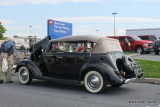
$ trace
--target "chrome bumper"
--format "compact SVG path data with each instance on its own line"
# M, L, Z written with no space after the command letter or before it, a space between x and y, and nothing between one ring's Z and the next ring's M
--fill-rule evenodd
M136 79L142 79L144 76L144 72L142 67L139 61L136 61L135 70L134 70L136 75Z
M140 79L143 79L144 77L144 72L142 67L140 63L141 62L135 61L133 64L133 69L135 73L135 76L136 77L127 79L123 82L126 84L133 81Z
M136 78L132 78L130 79L126 79L124 83L127 84L128 83L136 80Z
M155 50L152 48L143 48L145 52L151 52Z

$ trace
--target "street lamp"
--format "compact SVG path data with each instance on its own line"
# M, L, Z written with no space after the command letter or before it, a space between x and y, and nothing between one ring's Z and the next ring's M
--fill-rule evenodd
M97 31L97 37L98 35L99 30L95 30Z
M117 13L116 12L111 14L114 15L114 37L115 35L115 16Z
M31 27L33 26L29 26L30 30L29 28L30 34L31 37Z
M36 36L34 36L35 40L34 44L35 42L36 44L37 39L36 41Z

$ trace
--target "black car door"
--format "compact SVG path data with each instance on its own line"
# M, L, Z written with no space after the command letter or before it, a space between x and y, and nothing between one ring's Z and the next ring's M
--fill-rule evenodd
M59 76L63 76L64 74L64 52L58 50L54 50L53 52L52 48L53 48L52 44L50 44L49 49L44 53L44 57L45 59L44 60L47 67L48 73L50 75Z
M65 76L70 78L77 79L79 78L80 71L82 67L87 61L90 57L91 53L90 55L90 52L85 52L84 50L82 51L83 50L79 51L75 50L76 51L70 52L65 53L65 65L64 63L65 71ZM74 45L72 46L76 46L78 45ZM74 49L76 49L75 47Z

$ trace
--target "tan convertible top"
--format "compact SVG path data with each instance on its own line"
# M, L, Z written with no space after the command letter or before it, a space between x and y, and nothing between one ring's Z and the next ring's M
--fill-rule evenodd
M61 42L64 41L62 42L67 41L89 41L96 42L100 39L104 37L101 36L89 35L76 35L72 36L69 36L56 39L53 39L49 41L52 42Z
M121 47L118 40L110 38L100 36L90 35L77 35L73 36L69 36L57 39L53 39L49 41L52 42L59 42L74 41L90 41L96 43L96 46L95 44L93 51L92 49L92 53L96 54L109 52L118 51L122 51Z

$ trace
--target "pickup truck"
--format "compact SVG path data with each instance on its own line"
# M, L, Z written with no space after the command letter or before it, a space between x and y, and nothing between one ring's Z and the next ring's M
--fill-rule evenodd
M125 48L124 44L125 38L128 39L128 40L130 44L130 50L128 49L126 50L133 51L134 51L138 53L151 53L149 52L153 51L153 42L151 41L143 40L136 36L108 36L106 37L117 39L119 40L122 50L126 49Z

